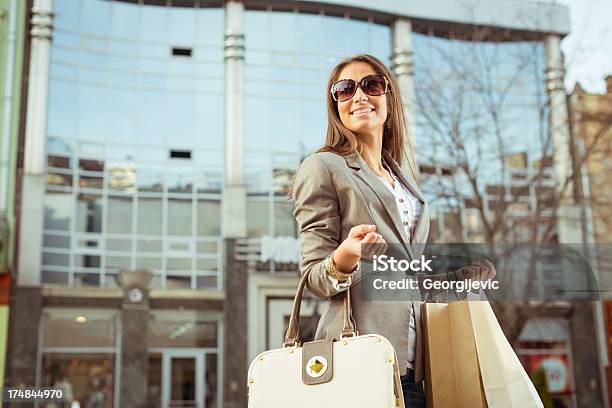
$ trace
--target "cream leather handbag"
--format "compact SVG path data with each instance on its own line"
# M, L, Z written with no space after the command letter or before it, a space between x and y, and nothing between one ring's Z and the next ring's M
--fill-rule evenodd
M299 317L302 295L308 275L304 273L299 283L292 310L283 348L263 352L252 361L248 372L249 408L336 408L340 407L363 408L404 408L404 403L396 354L392 344L385 338L377 334L359 335L353 318L349 292L347 289L344 301L344 327L339 339L327 339L301 344L299 336Z

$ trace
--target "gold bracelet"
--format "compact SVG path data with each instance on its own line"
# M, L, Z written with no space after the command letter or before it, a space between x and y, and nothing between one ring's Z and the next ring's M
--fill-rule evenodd
M336 269L333 259L333 255L335 251L334 251L326 258L325 267L328 274L339 281L346 281L350 277L351 277L353 273L359 269L359 262L357 265L350 273L345 273L340 271Z

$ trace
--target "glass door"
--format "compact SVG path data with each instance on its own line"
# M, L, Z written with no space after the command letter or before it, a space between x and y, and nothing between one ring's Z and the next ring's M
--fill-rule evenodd
M162 406L165 408L204 408L204 377L205 367L204 352L193 350L170 350L163 352L162 365Z

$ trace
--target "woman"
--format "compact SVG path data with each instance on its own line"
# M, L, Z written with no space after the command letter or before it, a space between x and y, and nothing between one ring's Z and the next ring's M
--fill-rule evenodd
M367 244L376 251L386 248L387 243L404 243L402 258L412 259L409 243L425 243L429 232L429 209L416 183L416 166L413 151L404 152L405 118L397 81L386 66L378 59L369 55L358 55L341 62L332 70L328 84L327 107L328 122L325 146L304 160L297 173L292 193L295 203L294 213L300 230L301 246L301 272L310 271L307 287L315 296L329 300L327 309L320 318L316 339L337 337L343 328L342 309L345 289L363 284L359 267L362 244ZM413 301L369 301L361 297L359 291L353 291L351 298L354 317L360 334L377 333L389 339L394 346L398 357L406 407L424 407L422 345L420 325L420 292L414 288L412 295ZM488 275L490 271L487 265L479 263L463 273ZM406 156L410 158L407 173L400 168Z

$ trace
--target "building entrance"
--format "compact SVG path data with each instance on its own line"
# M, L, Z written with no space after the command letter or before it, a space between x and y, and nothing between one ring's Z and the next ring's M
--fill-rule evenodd
M216 350L197 348L167 348L151 350L149 360L149 396L151 406L165 408L212 408L218 406L217 360L218 355Z
M162 353L162 395L163 407L198 408L204 408L205 394L206 389L204 380L205 366L204 352L195 350L167 350Z

